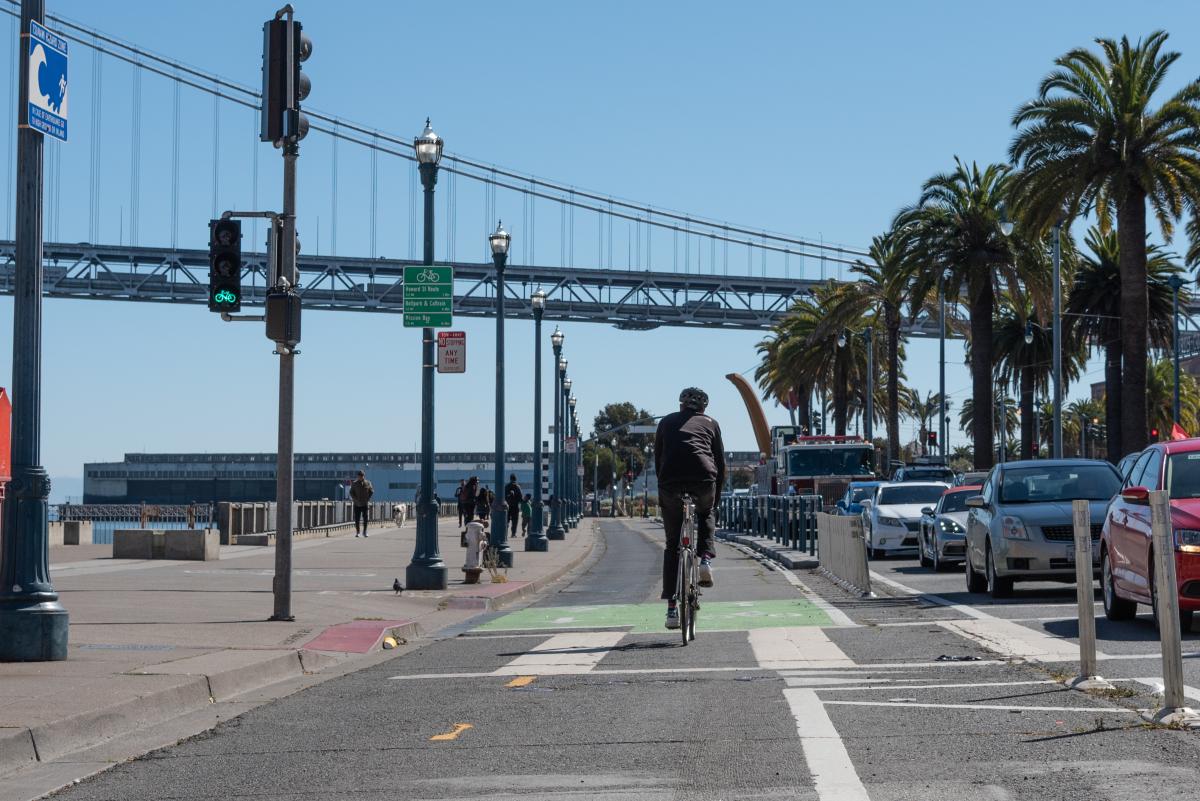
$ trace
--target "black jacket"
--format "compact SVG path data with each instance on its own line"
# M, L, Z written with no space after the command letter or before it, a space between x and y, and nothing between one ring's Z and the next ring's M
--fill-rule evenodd
M664 416L658 426L655 437L655 460L656 474L660 484L671 484L713 481L719 487L723 485L725 478L724 448L718 423L708 415L690 410L685 410Z
M509 507L515 507L519 506L523 498L523 493L518 483L514 481L510 481L505 487L504 494L505 501Z

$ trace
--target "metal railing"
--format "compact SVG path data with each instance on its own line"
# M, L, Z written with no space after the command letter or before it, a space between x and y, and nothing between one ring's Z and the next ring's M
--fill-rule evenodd
M718 504L719 522L724 530L770 539L782 545L816 555L818 546L816 514L823 510L823 499L817 495L791 496L761 495L754 496L723 495Z
M207 503L185 504L144 504L60 504L51 507L50 516L51 521L90 521L93 526L93 542L99 544L111 543L114 530L131 528L182 529L208 528L214 525L214 505Z

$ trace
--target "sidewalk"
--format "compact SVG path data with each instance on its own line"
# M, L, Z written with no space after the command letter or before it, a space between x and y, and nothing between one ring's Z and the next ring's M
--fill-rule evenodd
M71 618L69 659L64 662L0 664L0 798L24 798L23 789L43 786L52 774L67 782L123 759L120 748L97 760L78 761L81 751L184 716L256 690L323 671L334 676L381 660L380 641L390 633L402 642L452 626L539 590L583 562L591 551L595 536L589 519L544 553L525 553L523 538L510 541L516 560L506 583L491 583L486 572L478 585L462 584L463 552L454 520L442 519L439 530L440 552L450 571L448 590L393 593L393 579L403 579L414 549L415 523L373 530L367 539L343 536L294 543L293 623L271 622L274 547L222 546L220 561L113 560L110 546L67 546L51 548L51 574Z

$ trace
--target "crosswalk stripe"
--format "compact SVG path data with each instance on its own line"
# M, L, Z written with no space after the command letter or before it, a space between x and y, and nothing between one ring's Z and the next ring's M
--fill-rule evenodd
M818 627L780 627L752 630L748 632L748 639L757 661L763 668L776 670L819 666L825 668L850 667L856 664Z
M588 673L625 637L625 632L598 631L565 633L554 635L495 671L492 675L522 675L551 673L558 674Z

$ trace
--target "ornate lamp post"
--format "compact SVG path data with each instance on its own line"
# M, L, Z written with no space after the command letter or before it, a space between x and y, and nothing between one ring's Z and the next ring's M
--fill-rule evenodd
M611 507L611 517L617 517L616 490L617 466L616 464L617 454L616 450L618 441L616 436L611 437L612 469L612 478L610 486L610 493L612 502Z
M567 362L561 357L562 345L565 337L557 328L551 336L553 349L556 359L554 398L555 406L554 417L552 483L551 526L547 533L548 540L563 540L565 536L561 515L561 500L562 488L561 483L562 445L561 435L563 422L561 382L565 376Z
M643 510L642 518L648 518L648 480L650 469L650 461L652 450L651 445L646 445L643 450L645 455L644 468L644 486Z
M543 528L542 463L540 446L541 428L541 351L541 323L545 307L546 296L542 291L538 289L531 298L531 302L535 323L534 439L533 443L534 459L534 479L532 514L529 531L525 541L525 551L548 551L548 541Z
M567 440L571 435L571 424L570 411L568 405L573 380L567 376L564 368L564 376L561 383L562 393L561 403L563 424L561 433L563 458L559 473L562 490L559 495L561 508L560 519L564 533L573 527L570 498L571 498L570 466L572 461L572 455L567 450Z
M569 457L569 472L567 484L571 489L569 496L570 501L568 518L572 528L577 527L579 521L577 491L577 465L580 453L580 446L578 434L578 419L575 413L578 398L572 393L568 398L568 403L571 421L570 428L570 434L575 443L575 450Z
M504 403L504 333L505 301L504 274L511 237L498 222L496 231L489 235L488 240L496 269L496 350L494 483L495 497L491 511L491 527L489 538L491 546L496 552L498 566L510 568L513 564L513 552L508 542L507 509L503 488L505 484L504 472L506 457L504 437L505 432Z
M420 490L417 507L417 528L414 555L406 570L407 587L414 590L445 589L447 585L447 570L441 558L437 536L438 510L434 497L435 446L434 441L434 385L436 360L434 328L424 327L422 343L422 442ZM431 128L428 118L424 131L413 141L424 192L424 233L423 264L432 265L434 260L434 190L444 142Z

